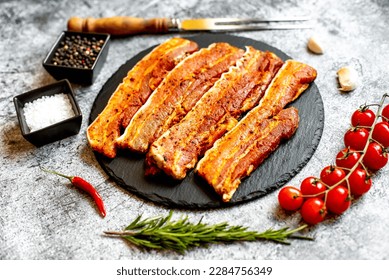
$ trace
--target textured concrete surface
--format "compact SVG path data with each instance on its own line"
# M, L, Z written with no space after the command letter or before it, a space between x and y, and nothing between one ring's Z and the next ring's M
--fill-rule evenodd
M104 237L102 231L121 229L141 212L146 216L165 214L170 210L144 201L124 191L107 177L96 161L86 141L85 132L92 102L106 80L128 59L147 47L157 44L174 35L143 35L112 40L106 63L93 85L87 87L73 86L84 117L80 133L73 137L38 148L25 141L20 132L12 100L13 96L55 81L43 68L41 63L58 34L66 28L67 19L72 16L93 17L124 15L144 17L246 17L309 14L317 18L315 29L231 33L263 41L282 50L294 58L312 65L318 70L317 84L323 98L325 109L325 125L323 137L314 156L307 165L289 184L297 185L308 175L318 175L323 167L334 162L335 155L343 146L342 137L348 127L351 114L360 104L377 102L388 89L389 39L387 35L389 4L385 0L355 1L293 1L250 1L246 0L200 1L157 1L128 1L112 0L107 3L90 0L78 1L23 1L0 1L0 89L0 140L0 259L292 259L389 259L389 244L387 233L389 229L388 166L374 177L374 186L368 194L354 203L347 213L311 228L305 233L316 237L314 242L295 241L289 246L265 242L212 246L208 249L200 248L183 255L172 253L143 252L133 248L121 240ZM176 211L176 215L187 214L196 222L202 215L205 221L211 223L226 221L259 230L289 226L294 227L300 223L299 213L290 215L279 210L276 192L265 197L237 207L208 211ZM65 179L43 174L38 167L43 166L69 174L82 175L96 186L105 200L108 215L104 220L99 217L92 201L85 195L71 188ZM336 70L346 65L355 67L362 79L361 86L351 93L343 94L337 90ZM317 34L325 44L325 55L315 55L307 51L306 43L311 34Z

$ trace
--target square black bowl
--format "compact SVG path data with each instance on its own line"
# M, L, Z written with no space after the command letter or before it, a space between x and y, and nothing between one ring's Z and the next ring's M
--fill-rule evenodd
M14 97L14 103L22 135L27 140L36 146L39 147L52 142L63 139L69 136L77 134L80 130L82 119L82 115L79 107L77 103L69 81L65 79L49 85L30 91ZM33 101L44 96L51 96L62 92L68 96L74 113L73 117L67 119L49 126L31 132L27 124L24 112L24 107L26 103Z
M108 51L110 36L109 34L95 33L87 33L79 32L63 31L57 39L43 62L43 66L56 80L67 79L72 82L79 84L86 84L88 85L93 83L98 73L101 69L106 59ZM103 39L104 43L100 46L99 45L100 50L94 52L95 55L93 64L86 68L74 65L56 65L53 61L54 58L59 55L61 50L63 57L60 62L73 60L73 62L82 62L85 57L86 50L80 50L80 48L73 47L78 50L76 51L70 51L76 42L84 42L85 38L90 43L94 38L97 42ZM63 48L67 37L71 43L66 50ZM74 57L65 57L70 55Z

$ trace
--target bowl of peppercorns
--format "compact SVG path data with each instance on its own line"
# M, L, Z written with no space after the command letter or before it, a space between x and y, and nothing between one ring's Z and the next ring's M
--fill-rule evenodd
M63 31L54 44L43 62L44 67L56 80L67 79L72 82L80 84L92 84L103 65L107 55L110 36L109 34L73 32L69 31Z

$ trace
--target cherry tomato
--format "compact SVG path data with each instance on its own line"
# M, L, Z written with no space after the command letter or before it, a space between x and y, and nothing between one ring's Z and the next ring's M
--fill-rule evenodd
M345 148L339 152L336 157L336 165L339 167L350 169L356 165L361 156L361 154L360 153L348 148ZM348 171L344 169L345 173L348 173Z
M389 123L384 121L382 122L376 123L375 127L374 127L372 136L374 140L378 141L381 144L386 148L387 147L389 147Z
M385 120L388 122L389 122L389 104L387 105L383 108L381 115L382 113L382 116L386 118Z
M349 179L348 177L350 188L351 194L358 196L360 196L364 194L370 190L372 184L372 180L368 177L366 172L364 169L358 168L354 171L354 172L350 174Z
M344 140L345 146L355 150L360 151L364 149L369 137L369 131L365 128L352 128L346 132L344 138Z
M298 210L301 206L304 200L301 193L299 189L296 188L291 186L287 186L287 187L282 188L278 195L278 198L280 206L284 209L289 211L293 211Z
M363 107L354 112L351 118L351 122L354 127L359 126L363 126L370 127L373 125L375 118L375 113L371 110L366 107Z
M370 143L365 154L363 158L363 164L368 168L374 171L378 170L385 166L388 161L388 157L387 153L383 151L383 148L377 143L373 142L371 143Z
M329 211L335 214L341 214L347 210L351 204L351 201L349 197L348 190L346 187L339 185L329 191L327 195L326 206L328 210Z
M346 176L345 171L340 168L333 165L331 165L326 167L321 171L320 176L320 178L322 181L323 182L329 186L334 186Z
M304 202L301 209L301 213L303 220L307 223L311 225L314 225L319 223L323 221L327 213L325 205L323 200L319 198L310 198Z
M304 179L301 184L300 189L303 196L308 195L316 195L320 193L323 193L317 197L324 199L324 192L326 189L325 185L321 183L319 179L311 176Z

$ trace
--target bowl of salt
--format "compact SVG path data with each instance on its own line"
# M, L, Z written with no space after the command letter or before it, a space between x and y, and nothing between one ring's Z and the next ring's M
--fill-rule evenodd
M75 98L74 93L68 80L65 79L49 85L30 91L14 97L14 102L21 131L23 137L31 143L38 147L42 146L49 143L60 140L78 133L80 129L82 120L82 114Z

